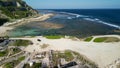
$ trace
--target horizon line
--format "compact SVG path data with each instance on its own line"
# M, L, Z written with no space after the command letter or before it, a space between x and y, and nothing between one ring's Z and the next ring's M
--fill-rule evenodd
M33 8L36 9L120 9L120 8Z

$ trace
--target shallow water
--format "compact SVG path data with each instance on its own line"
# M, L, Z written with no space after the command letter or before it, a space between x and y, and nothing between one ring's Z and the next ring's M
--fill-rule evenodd
M78 16L64 13L53 12L49 12L47 13L53 13L56 15L44 21L40 22L32 22L25 24L22 25L17 27L11 31L9 32L9 36L36 36L40 35L38 36L43 35L67 35L80 37L84 37L94 35L98 35L113 34L119 34L120 36L120 33L114 32L114 30L118 30L117 28L109 26L104 24L99 23L95 23L97 22L95 21L86 20ZM55 28L52 26L56 26L57 25L62 25L62 27L60 28ZM40 12L43 13L45 12L46 14L47 12L43 11ZM52 25L50 25L51 22ZM48 22L49 24L47 24Z

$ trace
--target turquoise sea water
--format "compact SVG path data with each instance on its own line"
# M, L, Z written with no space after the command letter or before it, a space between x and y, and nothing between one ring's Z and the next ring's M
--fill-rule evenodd
M112 23L109 23L105 24L105 20L100 20L102 19L102 16L99 20L99 16L98 18L94 18L95 14L93 13L92 12L93 16L87 15L81 15L83 14L82 12L80 16L80 13L82 11L78 10L76 13L78 13L79 11L79 14L76 14L72 11L77 11L75 10L71 10L67 11L69 10L40 10L38 11L42 14L50 13L54 13L56 15L44 21L38 22L32 22L25 24L22 25L17 27L11 31L9 32L9 36L33 36L50 35L67 35L80 37L84 37L94 35L101 35L112 34L116 34L120 35L120 33L119 32L115 32L115 30L120 30L119 27L119 23L117 24L118 23L114 23L114 25L110 19L109 21L106 16L106 18L103 19L107 19L107 20L106 21L108 21ZM48 24L45 24L46 22L49 23L61 25L62 25L64 26L58 29L54 28L49 28L57 25L52 25L52 26ZM43 27L43 25L50 26L50 27ZM87 12L85 13L90 13L88 12ZM103 13L104 15L106 14L104 13ZM71 11L72 12L68 12L70 11ZM116 21L118 22L120 21ZM44 24L41 24L42 23Z

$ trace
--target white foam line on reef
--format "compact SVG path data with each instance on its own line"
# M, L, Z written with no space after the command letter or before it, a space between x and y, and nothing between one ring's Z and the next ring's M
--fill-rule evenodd
M102 21L101 20L96 18L95 19L87 18L83 18L86 20L93 21L104 24L109 26L114 27L118 29L120 29L120 26L118 25L113 24Z
M73 13L65 12L58 12L61 13L72 15L75 15L77 17L75 18L82 17L90 17L88 16L82 15Z
M99 19L95 18L93 19L89 17L91 16L82 15L73 13L65 12L59 12L62 13L71 15L75 15L77 19L78 18L81 17L86 20L93 21L104 24L109 26L114 27L118 29L120 29L120 26L118 25L113 24L105 22ZM68 19L73 19L75 17L68 17Z

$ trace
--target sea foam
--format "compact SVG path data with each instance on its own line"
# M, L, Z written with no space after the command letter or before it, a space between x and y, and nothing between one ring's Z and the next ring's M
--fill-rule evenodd
M92 21L103 24L113 27L118 28L116 29L120 29L120 26L118 25L113 24L106 22L103 21L97 18L93 18L90 16L77 14L73 13L65 12L58 12L61 13L71 15L76 16L74 17L67 17L67 19L80 18L82 18L89 21Z
M94 19L88 18L84 18L85 20L92 21L103 24L113 27L120 29L120 26L106 22L103 21L99 19L95 18Z

